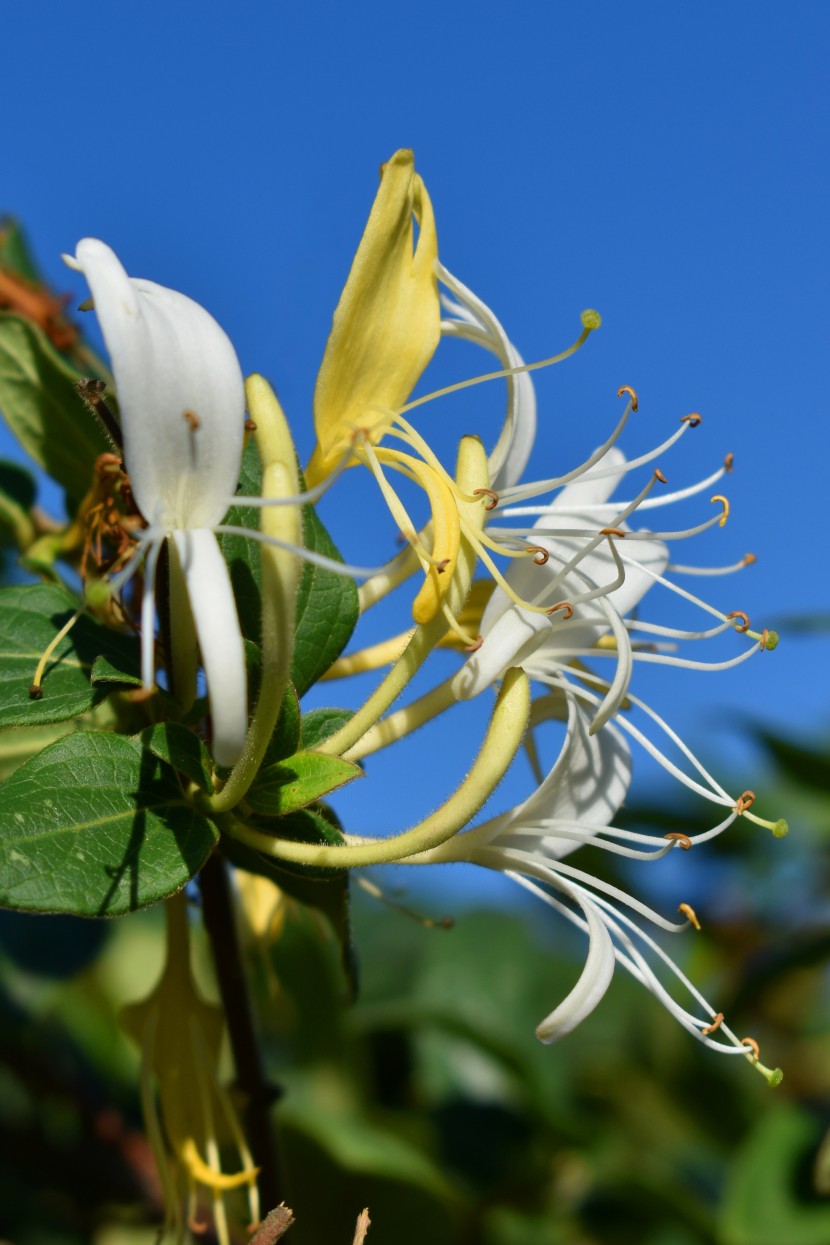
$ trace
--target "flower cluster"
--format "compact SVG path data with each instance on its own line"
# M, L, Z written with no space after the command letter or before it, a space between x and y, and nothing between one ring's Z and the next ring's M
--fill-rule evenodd
M400 151L384 166L378 194L340 301L317 382L314 415L317 444L301 485L287 423L269 386L258 376L244 384L232 346L216 322L190 299L152 283L129 278L108 246L86 238L71 261L87 278L112 364L120 413L125 469L143 526L109 581L116 593L142 568L141 649L144 686L156 681L155 583L166 547L172 617L168 676L181 703L192 705L200 661L209 696L215 791L190 795L225 834L276 859L317 867L466 861L504 872L588 935L588 954L578 984L538 1025L537 1037L549 1043L572 1031L600 1003L618 963L644 985L698 1040L723 1053L743 1055L774 1084L781 1075L761 1065L753 1039L738 1039L648 931L678 932L699 923L689 904L680 903L681 922L669 919L570 860L589 846L645 862L704 843L743 818L783 834L787 825L757 815L752 792L728 793L632 685L639 662L721 671L777 644L775 632L752 630L744 612L713 606L681 585L693 575L737 573L752 557L708 570L674 561L673 546L727 520L730 505L719 489L731 459L694 485L670 492L659 464L701 419L687 414L665 442L629 461L618 444L638 401L634 389L622 386L617 424L583 464L556 477L529 482L524 477L535 439L537 412L531 371L567 359L601 325L598 313L586 310L576 342L552 358L527 366L492 311L439 262L434 213L410 152ZM361 610L418 580L408 605L415 628L335 661L329 679L389 666L365 704L316 747L322 757L359 761L489 688L498 696L478 757L451 797L423 822L387 839L347 835L338 843L303 842L246 818L245 798L267 751L288 677L298 578L303 560L361 579ZM347 565L302 545L299 514L351 467L368 468L400 530L406 546L388 565L373 571ZM715 807L712 824L696 835L648 835L616 824L632 780L633 746L643 749L683 786ZM408 415L421 405L462 387L502 378L508 390L504 423L489 454L476 434L461 437L455 470L443 464ZM244 649L229 573L216 538L221 533L246 533L263 544L262 672L258 697L250 710ZM463 338L493 355L498 369L413 401L409 397L442 338ZM536 771L537 786L521 804L485 821L475 820L524 743ZM212 1143L192 1124L170 1127L167 1134L190 1183L206 1178ZM393 705L438 646L454 648L460 661L450 678L400 708ZM237 497L247 407L263 467L262 496ZM651 620L641 607L657 591L671 594L697 615L685 628ZM678 529L651 521L667 507L699 495L710 498L698 524ZM561 750L547 773L538 764L534 732L549 719L566 724ZM430 520L419 531L391 482L399 475L425 492ZM739 649L713 662L687 656L688 646L728 634ZM222 522L231 503L259 506L263 524L255 532ZM164 1029L159 997L141 1011L142 1042ZM240 1182L251 1183L250 1157L241 1149Z

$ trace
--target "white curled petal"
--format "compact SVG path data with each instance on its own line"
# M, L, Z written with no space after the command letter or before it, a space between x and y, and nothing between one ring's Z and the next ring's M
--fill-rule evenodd
M137 504L149 523L166 529L211 527L221 520L237 484L243 442L245 402L242 373L231 342L216 321L196 302L177 292L148 281L131 279L112 250L98 239L85 238L78 245L75 258L89 285L115 377L124 440L125 460Z
M188 530L173 533L184 575L199 643L208 692L213 730L213 751L216 762L222 766L231 766L238 760L243 748L247 727L247 684L244 649L229 573L215 537L211 530Z
M549 629L550 621L545 615L533 614L515 607L503 615L489 631L480 649L462 666L453 679L452 690L457 700L466 700L475 697L503 676L504 672L511 666L521 666L526 657L536 649L544 636L540 637L541 629Z
M585 916L589 940L588 954L578 982L562 1002L537 1026L536 1036L542 1043L551 1044L572 1031L596 1008L609 987L615 967L615 950L610 934L598 910L580 893L558 878L557 888L570 897L578 904Z
M529 459L536 433L536 401L533 383L528 372L506 377L508 391L507 414L498 440L488 459L491 487L497 491L513 486L520 480ZM438 278L460 302L444 302L456 319L442 321L442 333L474 342L493 353L504 368L521 367L524 361L509 339L497 317L472 291L439 264L437 272Z

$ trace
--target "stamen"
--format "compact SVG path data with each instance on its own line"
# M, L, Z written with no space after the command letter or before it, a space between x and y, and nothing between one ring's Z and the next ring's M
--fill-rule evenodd
M449 916L438 919L423 916L397 900L364 876L358 876L354 879L360 887L374 898L426 928L448 930L454 927L455 919Z
M719 526L724 527L730 514L730 505L728 499L722 495L718 494L712 496L710 500L712 503L719 502L722 504L723 512L719 522Z
M630 386L624 385L619 388L617 392L617 397L621 398L624 394L628 394L631 400L631 411L638 412L638 397L636 391Z
M200 429L201 425L201 419L195 411L187 409L183 413L183 420L187 423L190 430L194 432Z
M714 1017L711 1024L702 1028L701 1032L705 1035L709 1035L717 1031L723 1023L724 1019L724 1013L718 1012Z
M684 833L680 832L670 832L661 836L665 839L677 842L680 848L685 851L691 850L692 845L692 841L690 837Z
M500 498L499 493L494 490L487 488L481 488L473 490L473 496L487 496L491 499L485 505L485 511L492 511L498 505Z
M655 478L662 483L667 483L667 479L663 473L659 469L655 469L654 474Z
M255 421L251 418L247 417L244 422L244 429L246 433L251 433L257 430L257 425Z
M119 450L123 450L123 440L120 426L114 414L105 401L106 383L98 378L85 378L75 383L75 389L86 406L100 422L106 434L111 441Z
M693 908L687 902L683 902L678 905L678 912L684 914L695 929L701 931L701 925Z
M752 1052L752 1061L754 1062L758 1061L760 1054L760 1050L758 1042L753 1037L746 1037L741 1040L741 1045L749 1048Z
M544 612L549 615L551 615L563 610L563 616L565 620L569 620L574 615L574 607L569 601L562 601L548 608Z
M751 790L747 790L741 795L736 803L735 808L738 815L741 815L754 805L756 797L755 792Z
M744 611L730 611L725 617L728 619L741 619L740 624L735 624L734 630L739 633L744 633L748 631L750 626L750 619Z
M768 629L764 628L761 634L760 651L765 651L767 647L768 642L770 633Z
M549 553L544 547L533 545L527 545L526 552L533 555L533 561L538 565L545 565L549 559Z
M600 530L600 535L615 536L621 539L625 538L626 534L624 530L617 528L604 528Z
M464 651L471 653L477 651L483 646L483 636L479 635L476 641L469 645L465 646Z
M724 470L728 473L732 473L734 465L734 456L732 452L728 452L724 459Z
M43 696L42 682L46 665L56 648L69 632L84 612L86 606L81 606L71 617L52 639L42 655L36 669L33 681L29 688L29 698L33 700L40 700Z
M696 427L700 425L701 421L701 416L697 413L692 413L681 417L680 423L688 423L690 427Z
M757 556L754 553L748 552L743 556L743 563L748 566L755 564L757 560Z

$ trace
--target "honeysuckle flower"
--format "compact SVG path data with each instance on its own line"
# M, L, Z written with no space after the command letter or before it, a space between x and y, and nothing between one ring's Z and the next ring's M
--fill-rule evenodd
M578 849L592 846L634 859L650 861L717 836L750 808L749 793L733 801L685 747L678 745L697 772L696 780L673 767L691 788L726 806L726 815L716 826L693 837L669 834L662 839L614 826L613 822L628 793L632 774L631 752L623 732L613 722L592 733L590 711L598 700L588 692L577 695L565 682L559 687L555 715L565 708L567 732L555 764L529 798L512 809L457 836L433 850L405 862L415 864L464 861L503 872L589 935L586 963L574 988L537 1026L537 1038L549 1044L572 1032L597 1007L609 986L618 963L647 988L687 1030L706 1045L722 1053L744 1055L774 1085L782 1074L759 1063L755 1042L739 1039L643 926L643 922L676 934L700 923L689 905L681 902L677 910L687 918L681 923L667 920L640 900L564 860ZM655 970L654 962L692 998L695 1011L680 1003ZM536 720L551 712L549 702L535 714Z
M137 535L145 562L142 610L142 680L146 689L154 688L155 577L161 547L167 540L172 565L183 576L207 684L212 714L214 755L219 765L232 766L242 751L248 722L244 648L228 570L213 530L221 522L238 482L243 443L245 398L241 370L231 341L210 314L187 296L149 281L130 278L112 250L100 240L85 238L67 261L86 276L110 360L117 390L126 465L134 498L147 526ZM193 628L184 610L174 619L179 644ZM119 583L137 567L137 558L122 573Z
M247 1222L256 1224L261 1218L256 1180L258 1174L231 1099L219 1082L217 1072L225 1022L223 1009L202 999L192 976L185 895L181 894L166 901L166 962L161 978L147 999L124 1009L121 1019L124 1028L141 1049L141 1099L147 1130L164 1191L167 1228L174 1231L178 1242L185 1240L185 1224L196 1232L208 1226L198 1218L206 1195L219 1245L231 1245L226 1196L239 1188L245 1191L248 1204ZM223 1170L220 1153L227 1143L238 1153L239 1171Z

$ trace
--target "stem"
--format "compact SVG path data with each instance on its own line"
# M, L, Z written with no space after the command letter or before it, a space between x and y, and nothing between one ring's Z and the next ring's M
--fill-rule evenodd
M321 867L336 868L395 862L436 847L453 837L480 809L504 776L518 749L527 723L530 706L529 680L520 668L512 668L506 672L482 747L468 775L449 799L434 813L411 829L393 837L343 845L314 844L279 838L246 826L230 816L222 820L222 829L240 841L278 859Z
M220 993L226 1017L236 1073L236 1082L244 1098L245 1133L260 1172L257 1181L264 1206L277 1206L281 1200L279 1163L275 1137L270 1118L270 1107L282 1092L267 1080L257 1039L251 1002L244 970L227 868L221 856L214 852L199 875L204 925L210 941Z

